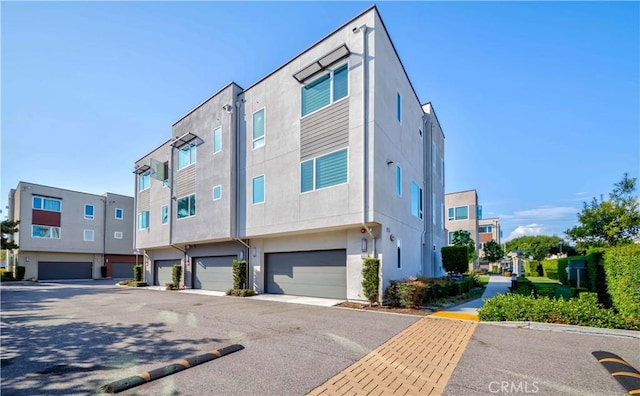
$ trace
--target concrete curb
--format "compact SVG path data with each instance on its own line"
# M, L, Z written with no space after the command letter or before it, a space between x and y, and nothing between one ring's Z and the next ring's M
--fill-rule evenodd
M511 321L497 322L493 322L481 321L480 324L484 324L497 326L517 328L539 330L565 332L575 333L589 335L609 336L631 338L636 339L640 339L640 331L631 330L615 329L598 328L583 326L569 325L549 323L531 322L526 321L518 322Z

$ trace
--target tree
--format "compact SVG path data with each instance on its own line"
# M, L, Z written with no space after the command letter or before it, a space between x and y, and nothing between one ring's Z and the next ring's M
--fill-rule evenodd
M19 221L14 221L6 220L1 222L1 230L2 234L1 241L1 249L5 250L9 250L18 249L18 245L13 241L8 241L8 236L13 234L18 231L18 227Z
M567 242L556 236L537 235L535 236L524 236L513 239L506 243L506 250L509 251L518 250L527 251L532 256L534 260L540 261L545 259L551 254L558 254L561 250L564 252L568 252L572 249Z
M463 273L468 271L468 251L466 247L462 246L445 246L441 248L443 268L449 273Z
M485 246L483 250L483 255L485 260L489 261L490 263L494 263L500 260L504 257L504 252L502 248L498 243L492 240L484 244Z
M477 257L475 247L475 243L471 237L469 231L464 230L460 230L454 232L451 239L451 244L455 246L462 246L467 247L467 259L468 263L475 261Z
M626 172L621 181L614 184L614 189L609 195L609 199L605 201L602 195L599 199L594 197L590 203L584 202L582 211L578 215L579 225L565 231L568 237L577 243L579 250L584 250L590 246L614 246L632 243L634 238L640 236L640 212L638 198L635 193L637 178L630 178Z

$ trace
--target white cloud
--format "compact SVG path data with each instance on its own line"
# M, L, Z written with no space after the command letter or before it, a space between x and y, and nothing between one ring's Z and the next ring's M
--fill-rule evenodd
M522 226L518 226L515 230L511 232L505 240L506 241L523 236L532 236L539 235L543 234L543 224L536 224L534 223L532 224Z

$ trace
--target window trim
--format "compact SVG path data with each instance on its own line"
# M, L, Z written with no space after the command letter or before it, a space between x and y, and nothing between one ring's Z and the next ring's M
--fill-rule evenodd
M121 208L116 208L118 207L114 208L114 218L118 220L123 220L124 214L124 210ZM120 210L122 216L118 217L118 210Z
M453 217L450 217L448 212L447 215L448 221L461 221L468 220L470 219L469 212L469 205L462 205L458 206L454 206L446 208L448 209L452 209L454 210ZM467 217L462 219L456 219L456 210L454 209L461 208L466 206L467 210Z
M424 191L422 187L419 183L412 179L411 182L412 187L411 196L411 212L412 216L417 218L423 221L424 219ZM413 214L413 184L418 188L417 207L417 214Z
M300 191L300 194L307 194L312 192L334 187L337 186L344 185L349 183L349 147L344 147L339 149L319 155L317 156L300 162L299 169L301 173L301 168L302 164L307 162L312 161L313 165L313 188L310 190L304 192ZM323 157L339 152L345 150L346 150L347 160L347 170L346 168L347 177L345 182L324 187L316 188L316 183L317 175L316 168L317 170L316 161L317 159ZM300 183L302 180L302 176L300 173ZM301 191L302 186L300 186Z
M144 211L138 212L137 217L137 230L142 230L149 229L150 227L150 211L146 210L148 211ZM141 218L140 216L144 213L146 213L146 217L147 221L146 227L141 227Z
M327 68L321 73L311 80L303 84L300 89L300 120L314 114L334 104L349 98L351 85L349 82L350 70L348 61L344 61L336 64L335 67ZM329 103L313 111L303 115L302 112L302 93L305 87L317 81L327 75L329 75ZM338 69L346 65L347 75L347 94L343 97L337 100L333 100L334 92L334 72Z
M83 232L83 241L88 242L94 242L95 240L95 233L93 229L84 229ZM91 239L87 239L87 232L89 232L91 236Z
M114 234L114 239L123 239L123 232L121 231L115 231ZM118 236L119 235L121 236Z
M150 189L151 183L151 173L150 171L146 171L139 175L138 176L138 192L146 191L146 190ZM141 181L143 177L148 177L149 181L148 184L146 188L142 188L142 184Z
M251 132L252 136L252 151L260 148L265 146L266 144L266 128L267 130L266 121L266 107L264 106L259 109L253 112L251 122L252 120L252 128ZM254 118L256 113L261 112L259 111L263 111L263 132L261 137L257 138L253 138L254 134L253 133L255 129L255 127ZM255 142L260 139L263 139L263 143L259 146L255 147Z
M177 220L192 218L196 216L196 208L194 207L194 214L181 217L179 217L178 202L183 199L186 198L188 199L188 203L190 206L190 203L189 199L192 195L194 198L194 205L195 207L196 201L196 193L193 193L180 197L176 199L176 216ZM189 213L191 212L190 207L191 206L187 207Z
M266 179L265 174L261 174L252 178L252 205L257 205L264 204L266 200ZM254 193L255 187L254 183L256 179L261 178L262 178L263 180L263 194L262 201L258 202L254 202Z
M32 198L32 209L39 210L61 213L62 211L62 200L57 198L46 197L38 195L33 195ZM44 200L48 200L55 201L59 202L60 206L60 210L58 211L44 208ZM42 200L42 207L38 208L35 207L35 199L37 198L41 200Z
M478 232L481 233L493 233L493 227L490 223L489 225L481 225L477 228L479 228ZM490 229L488 231L481 231L482 228L485 228L485 230L488 228Z
M162 205L161 210L161 225L167 225L169 221L169 206L167 205ZM165 209L166 211L166 221L165 218Z
M90 204L85 204L84 207L84 219L94 220L95 218L95 206ZM92 214L90 215L87 214L87 208L90 207L92 208Z
M213 149L212 151L214 155L219 153L222 152L223 148L222 135L222 125L219 126L213 129L212 136L212 143ZM220 147L218 151L215 150L216 142L216 137L215 135L218 130L220 131Z
M198 145L197 142L190 142L179 148L177 153L178 157L178 171L185 169L197 163L197 149ZM180 166L180 152L185 151L186 151L185 148L189 148L189 149L193 148L195 152L194 155L194 160L188 164L181 167Z
M57 240L61 239L61 227L32 224L31 231L31 238L44 239L57 239ZM58 229L58 237L56 238L51 236L47 237L34 236L33 231L34 231L34 227L43 227L51 229ZM51 231L49 235L52 235Z
M216 201L222 199L222 187L220 184L215 186L212 189L212 195L213 201ZM218 198L216 198L215 193L216 188L219 188L220 193Z

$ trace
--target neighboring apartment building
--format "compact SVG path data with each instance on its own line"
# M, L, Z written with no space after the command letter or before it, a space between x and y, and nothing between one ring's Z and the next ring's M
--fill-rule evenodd
M490 263L486 260L483 259L484 255L484 247L487 242L494 241L499 244L501 244L502 231L501 231L499 218L479 218L478 223L479 251L480 267L489 269Z
M185 287L225 291L232 287L231 263L234 258L248 261L250 287L260 292L364 300L361 284L362 258L369 256L381 257L383 283L414 275L442 276L440 249L445 243L444 222L444 135L431 104L420 103L375 6L370 8L246 89L232 82L174 123L171 138L135 163L137 228L136 248L144 250L146 277L159 286L171 281L171 265L182 263Z
M75 279L94 279L101 278L100 266L107 266L107 276L118 278L133 278L132 268L135 262L133 253L134 207L133 197L109 193L97 195L37 184L21 182L9 193L9 220L19 220L18 232L12 236L20 249L13 256L18 258L15 264L26 267L25 279L50 280Z

